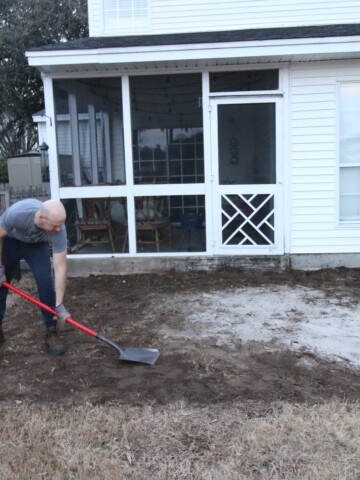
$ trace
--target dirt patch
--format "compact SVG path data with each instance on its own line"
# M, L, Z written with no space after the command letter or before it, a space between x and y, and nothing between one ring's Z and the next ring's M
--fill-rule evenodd
M47 357L43 343L44 332L37 307L12 293L4 325L7 341L0 349L0 401L11 399L45 402L53 401L74 404L113 402L136 405L151 404L165 404L181 400L203 405L236 400L305 402L314 403L336 398L357 401L360 396L360 371L358 366L317 355L310 350L274 345L273 341L245 340L235 336L231 342L231 323L226 325L228 341L219 341L219 333L211 335L203 322L204 335L198 332L192 337L188 317L197 312L207 313L206 308L193 299L204 293L211 295L222 291L238 293L238 289L284 286L289 289L301 286L322 292L325 299L356 310L358 302L360 270L335 269L310 272L241 271L235 270L154 275L109 276L69 279L66 304L74 319L107 336L123 347L153 347L161 349L161 356L154 366L120 362L114 349L68 325L63 334L69 349L65 356L58 358ZM32 276L26 273L17 285L36 297ZM292 322L299 323L299 311L294 307ZM185 307L179 308L179 298L183 298Z

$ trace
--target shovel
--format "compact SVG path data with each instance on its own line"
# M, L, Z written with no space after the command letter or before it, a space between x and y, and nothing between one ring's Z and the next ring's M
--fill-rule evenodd
M97 333L69 317L66 322L109 345L118 351L119 355L119 360L130 362L133 362L154 365L160 354L159 350L147 348L121 348L111 340L101 334ZM56 316L57 316L57 312L49 306L30 296L30 295L5 281L2 282L2 286L6 287L38 306Z

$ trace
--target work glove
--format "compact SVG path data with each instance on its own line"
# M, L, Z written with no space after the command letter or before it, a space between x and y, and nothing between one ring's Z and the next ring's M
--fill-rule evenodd
M0 266L0 284L1 286L2 282L6 281L5 270L5 266L1 265Z
M63 303L62 303L54 308L57 313L57 316L53 318L57 320L57 325L60 329L61 328L66 324L66 319L70 317L70 313L67 310Z

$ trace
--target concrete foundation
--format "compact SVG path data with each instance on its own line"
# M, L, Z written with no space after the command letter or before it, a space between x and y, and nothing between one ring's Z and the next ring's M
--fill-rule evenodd
M226 268L249 269L271 269L275 270L290 269L310 270L314 269L343 267L350 268L360 268L360 254L308 254L302 255L260 256L224 256L168 257L149 257L127 258L114 257L98 258L74 258L68 257L68 277L83 277L93 275L120 275L140 273L149 273L199 271L207 271Z
M221 256L217 257L205 257L161 257L117 258L97 258L91 259L87 258L68 258L68 276L78 276L101 275L105 274L110 275L120 275L140 273L157 273L173 271L181 272L190 271L206 271L224 268L244 268L281 269L287 267L284 263L284 257L225 257Z
M348 268L360 268L360 253L339 253L337 254L293 254L288 256L288 267L294 269L306 270L328 268L337 268L341 267Z

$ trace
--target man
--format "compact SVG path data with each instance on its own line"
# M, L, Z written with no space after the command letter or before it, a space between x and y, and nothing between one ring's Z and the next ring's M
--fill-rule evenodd
M70 315L63 303L66 281L67 236L65 227L66 213L64 206L59 200L49 200L42 202L36 199L26 199L17 202L10 206L0 217L0 272L0 285L4 280L11 282L18 262L23 259L27 262L35 278L40 301L55 309L58 315L54 317L48 312L41 310L46 330L45 341L49 354L56 356L65 353L66 347L59 341L57 328L58 320L63 324ZM2 324L6 309L7 287L0 286L0 344L5 341ZM52 250L54 277L53 282L49 244L51 244Z

